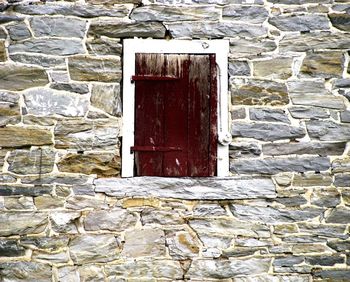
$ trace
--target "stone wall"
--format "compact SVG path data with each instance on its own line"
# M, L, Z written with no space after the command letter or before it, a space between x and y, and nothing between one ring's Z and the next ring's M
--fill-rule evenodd
M346 0L155 0L148 1L130 0L42 1L0 0L0 281L275 281L350 281L350 101L349 51L350 47L350 3ZM135 37L205 39L225 38L230 40L229 67L233 142L230 146L230 168L232 178L190 179L146 178L119 179L122 111L121 86L123 38Z

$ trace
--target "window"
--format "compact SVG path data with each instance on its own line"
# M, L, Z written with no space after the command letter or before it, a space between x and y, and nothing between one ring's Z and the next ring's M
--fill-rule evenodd
M227 86L227 63L228 41L184 41L148 40L134 39L124 41L123 111L122 175L124 177L149 175L147 176L224 176L228 175L228 144L219 144L218 137L227 135L228 127Z

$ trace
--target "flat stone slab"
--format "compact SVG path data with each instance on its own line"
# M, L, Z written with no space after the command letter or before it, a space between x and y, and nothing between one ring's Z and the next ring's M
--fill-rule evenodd
M240 178L236 177L218 178L175 178L153 177L135 177L133 178L119 178L99 179L95 180L95 192L103 192L110 196L114 196L119 198L128 197L148 197L171 198L190 200L218 200L241 199L264 198L276 198L275 186L270 178Z

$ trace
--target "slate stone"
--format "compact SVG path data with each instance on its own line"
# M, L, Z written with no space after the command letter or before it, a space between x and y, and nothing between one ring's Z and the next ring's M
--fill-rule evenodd
M220 19L221 14L219 9L213 5L209 6L193 6L189 5L183 6L174 6L154 4L149 5L136 7L130 15L130 19L140 22L151 21L167 22L186 21L192 21L205 20L216 21Z
M268 17L268 12L264 7L260 6L256 6L242 5L243 6L235 5L226 5L228 6L224 6L222 14L224 20L245 21L243 22L258 24L262 24Z
M75 224L81 215L81 213L80 212L72 211L66 211L62 210L64 211L51 211L51 212L49 216L51 224L51 227L54 232L64 234L77 234L78 230L76 224Z
M76 210L89 209L93 209L97 210L102 209L107 209L108 205L104 199L104 198L93 197L85 195L81 196L76 195L78 196L73 196L68 198L66 201L66 208L69 209Z
M72 92L80 94L85 94L89 92L89 87L87 84L69 83L63 83L55 82L50 85L50 88L57 90L61 90L65 91Z
M131 257L135 258L140 257L160 257L165 256L166 251L165 244L165 235L163 230L156 228L142 228L144 229L125 231L125 242L122 253L121 255L125 257Z
M269 0L270 3L278 4L293 5L298 5L310 3L329 3L332 1L328 0Z
M90 179L86 176L82 175L75 175L49 174L51 175L31 176L25 176L21 178L21 182L24 184L32 184L36 185L41 184L39 185L48 184L56 184L71 185L75 185L86 184L86 182Z
M71 116L84 116L88 109L89 104L88 97L80 95L75 95L65 91L58 91L50 89L44 88L38 88L26 91L24 94L24 100L27 108L28 114L31 114L41 116L55 115L56 114L70 117Z
M64 208L64 207L66 200L64 197L60 197L48 195L42 195L44 196L39 196L34 198L34 203L36 207L38 210L47 209L53 209Z
M67 148L81 150L91 150L101 148L105 150L114 150L116 145L119 143L118 138L120 130L120 126L118 122L94 121L76 120L72 120L62 121L58 122L55 128L55 147L61 149L65 149Z
M215 204L197 204L193 210L193 214L195 217L199 217L218 216L225 216L226 214L226 213L225 209L221 206L217 204L213 203Z
M11 65L3 65L0 69L0 88L6 90L20 91L30 87L43 86L49 82L45 70L40 68L10 64Z
M34 251L32 255L32 259L38 261L55 264L63 264L68 262L70 258L67 252L51 253L47 253L38 251Z
M50 131L46 129L31 128L25 127L7 127L3 128L0 128L0 147L19 147L35 145L39 146L42 145L48 145L52 144L52 135Z
M119 154L111 153L90 153L78 154L70 153L61 158L57 165L59 170L64 172L75 173L92 174L96 174L100 177L111 177L120 175L121 167L121 162Z
M306 173L302 174L295 174L293 180L293 186L307 187L318 186L330 186L332 183L332 176L328 173Z
M125 209L116 208L106 211L100 210L102 211L92 211L88 213L84 221L84 226L85 230L90 231L108 230L113 231L124 231L125 229L129 229L134 227L136 223L137 219L136 215L129 212Z
M344 233L346 229L346 225L335 225L323 224L304 222L306 223L298 223L298 225L300 232L304 233L308 233L314 235L322 237L335 238L341 238L345 239L349 237L349 235L344 235ZM330 245L331 244L327 243L329 247Z
M330 214L326 217L326 222L329 223L349 224L350 212L350 208L344 207L338 207L334 209L333 209Z
M231 119L234 120L241 119L245 119L246 117L246 113L245 108L237 108L239 109L235 109L231 110Z
M283 124L260 122L261 123L253 122L249 123L245 122L241 122L237 121L238 122L233 123L231 129L231 133L233 137L238 137L253 138L258 140L267 141L273 141L278 140L289 139L302 138L305 134L305 129L301 127L287 125Z
M300 70L300 75L308 77L322 77L326 78L335 77L341 77L343 70L343 52L339 51L325 51L321 52L307 53Z
M0 14L0 24L3 24L14 21L18 22L19 21L23 21L24 19L24 18L19 16L13 15L2 14L1 16Z
M337 187L349 187L350 179L350 174L343 173L345 174L336 174L335 177L334 185Z
M277 82L266 80L250 79L245 80L231 79L230 81L231 99L231 103L236 106L237 105L267 105L276 106L285 105L289 103L287 88L285 84Z
M196 22L167 23L167 28L173 38L196 38L200 39L207 38L212 39L216 38L233 37L240 36L238 37L254 38L267 35L267 29L262 26L250 24L240 25L234 22L224 21L226 22L209 22L200 21Z
M90 4L97 5L106 5L121 4L130 3L137 4L141 3L141 0L87 0L86 2Z
M258 77L262 77L272 79L287 79L293 75L292 68L293 58L291 57L275 57L277 58L272 58L254 61L253 62L253 75Z
M340 116L341 122L346 123L350 123L350 111L342 111L344 112L340 112Z
M15 196L19 195L26 196L37 196L47 194L52 194L53 192L53 187L51 186L42 186L22 185L19 184L17 185L0 184L0 196Z
M307 130L309 134L309 135L312 139L316 139L322 141L332 141L336 140L339 142L343 142L341 141L347 142L350 138L350 125L348 124L339 124L332 121L307 121L306 124Z
M334 80L333 88L350 88L350 79L345 78L342 78Z
M332 208L330 207L335 207L340 204L340 193L335 189L317 189L312 192L311 197L311 204L318 206Z
M57 274L59 282L60 281L78 281L80 280L80 276L78 270L79 269L75 266L65 266L57 269ZM96 279L98 276L97 274Z
M278 143L262 144L262 148L264 155L270 155L275 156L297 154L295 155L311 154L323 156L332 155L342 155L345 149L346 143L342 142L333 143L307 142L291 142L287 143Z
M312 33L297 34L293 33L289 34L285 34L280 43L279 47L282 52L286 52L290 51L301 52L316 50L325 49L345 49L349 46L350 42L349 34L338 33L330 32L314 32Z
M68 59L68 65L71 79L79 81L88 81L111 82L119 82L121 79L121 62L119 57L111 58L104 58L84 56L75 56Z
M36 149L32 150L16 150L12 151L7 160L9 166L8 171L19 174L33 174L50 173L53 169L55 158L55 152L50 149Z
M255 157L260 156L262 151L260 146L256 143L245 143L241 142L239 143L231 143L229 146L229 154L230 158L234 159L242 157L244 158L249 157Z
M323 213L324 210L319 208L307 208L294 210L284 209L279 209L271 207L262 207L233 204L229 206L234 216L241 220L256 221L260 221L265 223L269 223L273 222L277 223L301 221L310 220L319 216Z
M350 248L350 241L336 240L332 240L327 242L327 245L333 249L338 252L345 252L349 250Z
M5 42L4 40L0 40L0 62L5 62L7 60L7 56Z
M52 268L50 265L38 262L11 262L7 263L0 263L0 275L4 281L18 281L22 280L30 282L46 282L52 280Z
M250 108L249 111L249 116L251 120L258 121L279 122L286 123L290 124L290 121L284 110L280 109L264 108Z
M30 19L30 24L33 31L35 37L41 37L45 36L56 37L74 37L83 38L85 34L86 30L86 22L87 21L75 18L59 17L34 17Z
M329 117L330 115L328 111L326 109L314 107L306 107L295 106L288 108L288 109L292 117L298 119L324 119ZM310 103L312 103L312 101L310 98ZM302 99L298 100L301 101L301 100Z
M185 220L181 217L177 211L169 210L161 210L153 208L145 208L142 210L141 217L141 221L142 225L146 226L149 225L156 224L164 226L165 225L178 225L185 224Z
M15 257L24 256L25 254L25 249L21 246L19 246L17 241L15 240L2 240L1 238L0 243L0 257Z
M105 36L113 38L130 38L134 37L149 38L147 37L156 38L164 38L166 30L165 26L159 22L139 22L141 23L133 22L119 22L108 20L100 20L98 21L93 21L91 22L88 35L91 36L97 36L95 37Z
M214 178L191 179L146 177L138 177L136 178L124 178L96 179L94 183L96 187L95 191L120 198L124 198L126 194L130 197L148 197L171 198L189 200L201 199L212 200L259 198L276 198L275 189L271 179L267 178L237 178L233 177L229 178ZM175 191L172 187L178 187Z
M106 37L104 36L100 36L102 37L89 37L86 42L86 46L89 53L89 54L96 55L121 55L122 51L122 45L119 39L115 39Z
M329 158L325 157L292 157L284 158L280 157L280 158L249 159L234 160L230 161L230 170L232 173L247 174L253 174L257 173L262 174L268 174L270 175L285 172L292 171L297 172L316 171L314 172L325 171L330 168L330 163Z
M8 211L2 211L0 214L0 236L22 235L29 234L36 234L40 233L44 231L48 223L47 213L37 212L26 212L14 211L16 212Z
M271 17L268 22L273 25L279 29L283 31L300 31L323 30L328 30L330 29L329 25L329 21L326 15L310 14L312 15L283 15L275 17Z
M337 281L342 282L349 281L350 279L350 270L342 269L332 269L330 270L318 270L313 273L314 277L314 278L319 279L317 278L323 279L320 281Z
M222 279L231 278L238 275L258 274L267 272L269 268L271 259L267 258L250 258L248 259L232 259L210 260L199 259L193 260L190 268L187 274L190 278L210 279L208 278L217 279Z
M79 236L72 239L69 244L70 255L74 263L77 264L95 263L102 262L108 262L114 260L118 258L118 247L116 238L111 234L92 235L84 234Z
M230 76L250 76L251 74L250 66L249 65L247 61L230 60L229 63L229 65L228 72Z
M275 258L274 262L273 263L274 268L276 266L285 267L301 264L304 262L304 257L302 256L288 256L286 257L279 257Z
M108 85L104 84L94 84L91 91L91 104L97 108L102 110L109 114L116 116L121 116L122 112L122 107L120 89L120 84L112 84Z
M168 259L155 260L145 259L126 259L122 263L114 264L107 264L104 269L106 276L110 278L111 281L113 277L127 277L130 279L140 280L140 272L145 276L142 277L153 277L161 279L180 280L183 278L183 271L179 261L176 261Z
M5 174L0 173L0 183L12 183L16 182L16 178L15 177L11 175ZM4 165L3 164L3 160L6 155L7 152L6 151L4 152L0 151L0 166Z
M7 37L7 33L5 32L5 28L1 26L0 27L0 39L6 39Z
M8 31L10 38L15 41L19 40L23 40L31 37L31 34L27 26L24 22L20 22L18 23L9 25L6 27Z
M297 105L310 106L315 106L324 108L339 109L345 109L344 98L337 96L332 95L325 87L323 80L294 80L287 82L288 90L290 94L293 104Z
M45 15L43 16L52 15L77 16L78 17L86 18L103 17L101 16L111 17L122 18L128 15L130 8L126 5L119 5L112 8L114 9L109 9L101 6L87 5L77 4L55 3L45 3L43 4L37 3L35 4L22 4L14 6L14 11L19 13L31 15Z
M88 184L84 185L75 185L72 187L75 195L81 195L94 196L95 194L94 190L94 186L91 184Z
M51 126L55 125L56 121L56 118L54 117L47 117L28 115L24 115L23 117L22 115L23 121L23 123L27 125L46 126Z
M32 53L37 53L51 55L61 56L85 53L85 51L81 40L76 39L50 38L34 38L25 41L17 42L10 44L9 49L10 54L23 52Z
M9 124L14 124L19 123L21 119L19 103L19 95L16 93L5 91L0 91L0 126L3 126Z
M188 232L183 232L180 231L173 235L169 238L168 237L166 241L169 248L169 252L171 257L177 259L184 259L194 257L198 255L200 249L199 248L199 244L200 244L197 238Z
M335 159L332 163L332 173L339 173L350 172L350 159L348 156L347 158L339 159Z
M346 31L350 31L350 14L348 13L329 13L328 15L333 26L338 29L341 30Z
M46 68L65 69L66 67L65 59L61 57L48 57L44 55L36 54L21 53L17 53L15 54L10 54L10 59L16 62L17 62L25 64L37 65Z
M230 57L234 58L238 58L240 59L243 57L253 57L259 55L263 53L270 52L276 49L278 47L277 46L274 40L263 38L265 39L251 38L253 39L239 38L230 38Z

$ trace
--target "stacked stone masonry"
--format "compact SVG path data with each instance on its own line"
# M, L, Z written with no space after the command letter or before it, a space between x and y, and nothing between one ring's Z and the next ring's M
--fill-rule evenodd
M81 0L55 1L0 0L0 281L232 281L236 282L261 281L350 281L350 39L350 2L346 0ZM233 138L230 148L230 167L232 177L195 179L143 178L120 179L122 123L121 87L122 65L134 62L122 62L123 38L134 38L223 39L230 40L229 75L231 130Z

